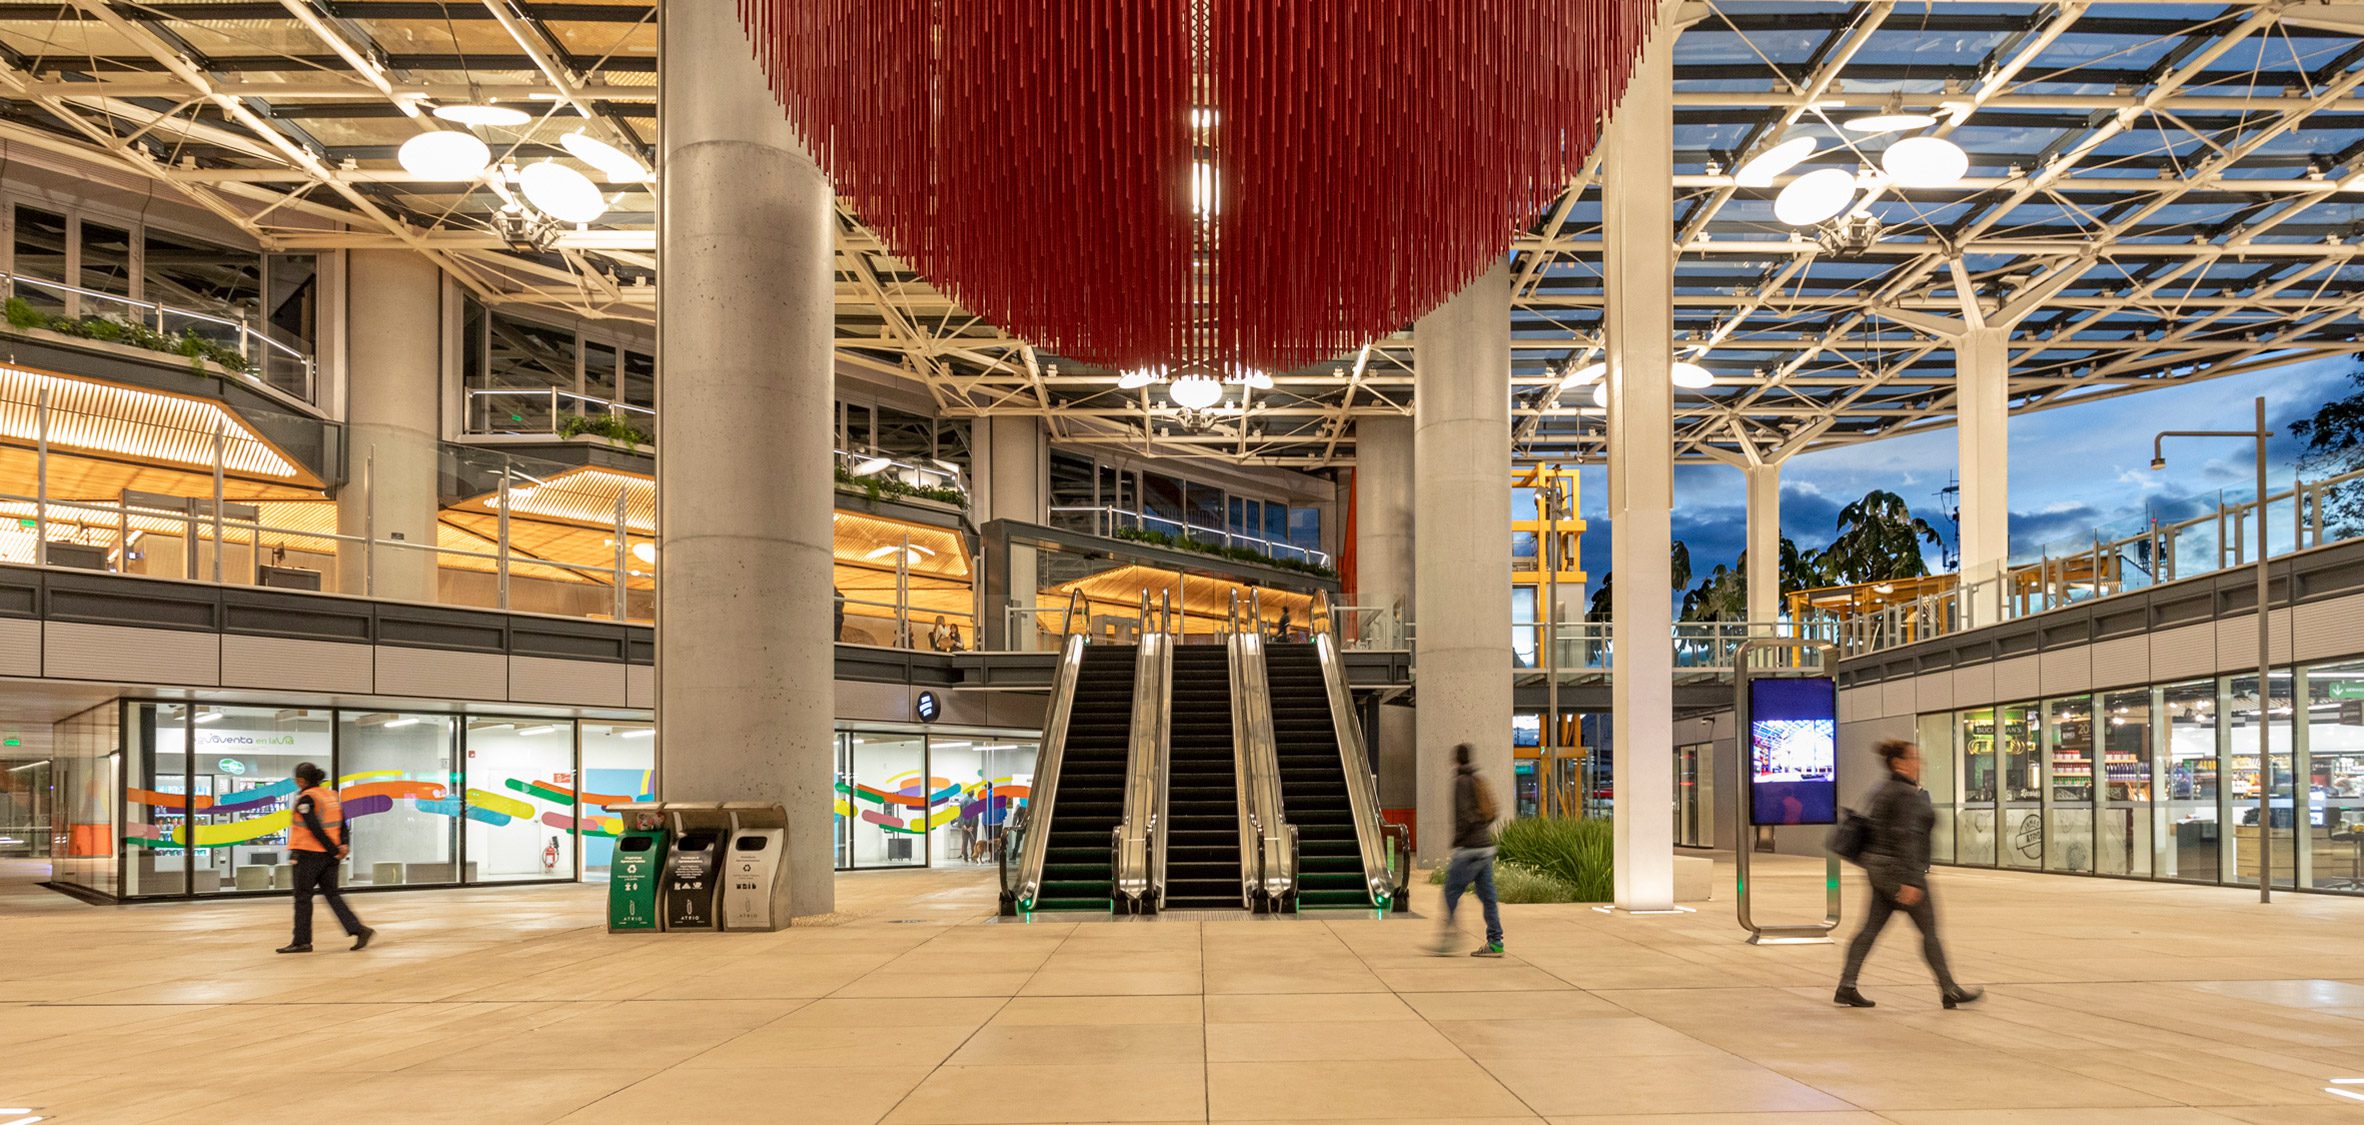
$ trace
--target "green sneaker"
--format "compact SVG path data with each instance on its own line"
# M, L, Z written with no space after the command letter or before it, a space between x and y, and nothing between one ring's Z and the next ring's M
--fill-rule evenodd
M1500 958L1505 955L1503 943L1494 942L1484 945L1472 952L1471 956L1482 958Z

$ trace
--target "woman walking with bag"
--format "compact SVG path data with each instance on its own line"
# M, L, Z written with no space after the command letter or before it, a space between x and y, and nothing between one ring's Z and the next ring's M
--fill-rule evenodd
M1873 899L1862 928L1851 943L1833 1003L1866 1009L1876 1005L1857 990L1859 972L1876 939L1894 912L1905 912L1922 934L1924 955L1941 989L1941 1001L1948 1010L1980 999L1984 991L1961 987L1952 976L1940 941L1927 877L1930 864L1930 840L1936 817L1929 795L1918 785L1923 763L1918 746L1905 740L1887 740L1875 748L1890 774L1873 793L1863 816L1865 836L1860 858L1871 884Z

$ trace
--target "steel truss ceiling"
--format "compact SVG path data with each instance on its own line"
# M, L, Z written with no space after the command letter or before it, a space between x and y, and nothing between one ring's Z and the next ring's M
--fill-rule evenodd
M2364 349L2364 3L2258 0L2173 4L2129 0L1788 2L1727 0L1689 5L1676 51L1676 335L1720 377L1715 389L1678 395L1677 454L1689 460L1758 461L1948 423L1954 360L1941 330L1969 301L2034 309L2013 331L2013 409L2027 411ZM393 159L425 100L514 102L537 115L526 127L482 131L498 153L519 161L561 155L556 137L577 127L654 158L655 0L50 0L0 4L0 141L134 172L278 248L403 247L431 255L487 301L646 321L654 308L654 201L645 187L617 188L609 216L541 254L511 253L490 230L495 194L413 181ZM1352 460L1354 418L1411 409L1410 338L1403 332L1327 365L1288 374L1201 433L1181 433L1155 407L1159 393L1117 391L1113 373L1061 363L953 306L845 214L838 260L839 351L845 362L922 381L949 415L1041 414L1063 439L1308 467ZM1601 455L1604 427L1585 390L1558 391L1561 377L1599 357L1602 309L1600 193L1589 170L1514 244L1514 409L1521 456L1590 459ZM1834 122L1888 104L1939 112L1973 164L1960 188L1877 193L1854 208L1883 225L1875 245L1834 250L1772 218L1772 189L1736 188L1730 169L1777 139L1811 133L1825 150L1795 172L1857 165Z

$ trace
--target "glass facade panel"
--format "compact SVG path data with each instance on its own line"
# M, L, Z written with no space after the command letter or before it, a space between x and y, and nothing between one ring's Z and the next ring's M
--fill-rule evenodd
M2150 876L2155 834L2152 776L2152 692L2143 689L2106 694L2099 699L2100 779L2096 794L2095 871L2100 874Z
M1931 844L1933 862L1955 863L1957 822L1961 796L1956 745L1956 716L1949 712L1923 715L1918 719L1917 740L1922 750L1923 767L1922 786L1930 795L1935 815Z
M1184 484L1180 480L1153 473L1143 473L1142 478L1142 502L1141 511L1146 529L1172 534L1180 534L1185 511Z
M1999 867L2039 868L2043 854L2043 758L2036 727L2037 709L2032 705L1997 707L1995 724L2000 806L1998 817L1997 855Z
M609 810L613 804L656 800L654 728L652 724L585 721L580 726L581 783L579 794L582 875L587 881L606 882L610 875L614 844L622 829L621 819Z
M2218 739L2216 685L2210 680L2166 686L2161 692L2159 720L2166 728L2165 752L2159 762L2159 787L2165 798L2165 828L2169 835L2159 852L2159 877L2211 883L2219 881Z
M620 397L626 405L653 412L656 405L654 386L656 379L656 364L652 354L628 350L623 353L620 379L621 391Z
M2044 824L2044 865L2047 870L2071 872L2093 871L2094 812L2093 703L2088 695L2049 701L2044 706L2044 730L2048 775Z
M457 771L458 723L452 716L385 712L340 712L337 783L351 832L350 883L356 887L458 883L458 824L463 816L461 781Z
M1225 541L1224 492L1214 487L1190 482L1187 486L1187 519L1193 538L1220 545Z
M42 858L50 855L55 768L52 754L20 747L15 753L0 750L0 857Z
M192 882L187 848L189 837L190 779L188 775L188 708L181 704L139 703L127 706L123 798L123 838L126 854L122 894L128 897L187 894L194 888L201 894L219 889L200 880ZM204 799L197 804L210 804L210 794L194 794Z
M52 725L52 768L55 781L49 850L53 881L112 895L120 894L118 860L123 849L118 824L118 795L122 786L120 724L124 708L113 700Z
M1961 809L1956 825L1956 863L1991 867L1996 862L1996 710L1981 709L1964 712L1961 717Z
M255 251L239 251L151 228L144 232L141 270L143 299L215 319L167 317L163 328L169 332L191 331L201 337L234 348L241 346L237 325L260 327L263 295L263 257Z
M129 230L107 224L85 220L80 223L80 286L95 292L130 297L133 287L132 242ZM84 315L107 315L122 316L132 310L127 304L96 298L85 297L80 311Z
M2261 714L2257 676L2228 678L2225 696L2227 775L2225 818L2233 827L2235 879L2242 884L2256 885L2263 852L2258 805L2262 786L2271 804L2272 860L2275 886L2292 886L2298 863L2295 824L2315 822L2322 812L2314 799L2301 799L2292 756L2292 673L2276 672L2270 678L2270 696Z
M259 707L199 706L193 716L191 765L198 794L210 795L210 802L190 813L194 826L193 879L197 893L293 889L292 858L287 853L287 835L298 785L293 776L296 764L309 761L327 771L333 758L333 736L329 711Z
M860 868L923 865L926 859L922 844L928 831L930 792L924 762L924 738L918 735L856 731L850 737L850 784L842 795L848 799L850 827L847 867Z
M2311 667L2305 672L2308 707L2304 746L2309 789L2320 810L2318 822L2311 827L2309 885L2327 890L2364 891L2364 661Z
M575 871L572 813L577 785L574 762L574 723L564 720L471 718L467 723L465 750L465 802L466 866L472 883L573 878Z
M931 737L928 743L930 784L943 798L928 809L931 862L939 866L961 864L988 865L994 862L998 842L1011 812L1028 797L1039 747L1037 742L987 737Z
M11 288L12 294L38 311L62 315L67 305L65 291L53 286L28 283L27 278L63 283L67 280L68 224L64 215L34 207L20 205L15 208L12 269L17 278Z

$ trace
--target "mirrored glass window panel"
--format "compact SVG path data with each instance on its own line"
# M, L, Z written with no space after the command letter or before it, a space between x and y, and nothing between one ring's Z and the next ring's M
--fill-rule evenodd
M2044 820L2044 867L2050 871L2089 872L2093 870L2094 817L2093 813L2094 769L2093 700L2087 695L2045 702L2043 715L2050 808Z
M2364 661L2311 667L2307 671L2307 736L2308 788L2320 810L2320 818L2311 827L2310 885L2316 888L2364 892Z
M139 703L127 705L123 781L124 896L133 897L187 894L194 887L202 894L220 889L210 878L193 881L189 850L192 806L202 809L211 805L211 792L193 793L189 769L189 707L181 703ZM210 789L210 782L200 778L197 784Z
M479 409L488 420L487 432L554 433L561 413L573 413L569 396L577 387L578 340L574 331L519 320L494 312L486 320L486 355L480 380L468 389L473 399L485 399Z
M1289 508L1289 543L1306 554L1319 553L1322 549L1322 523L1321 510L1316 507L1306 506Z
M61 285L67 282L68 221L62 214L19 204L15 209L11 295L38 311L54 315L63 314L67 308L67 292Z
M1932 861L1944 863L1954 862L1956 847L1956 821L1960 806L1955 726L1957 718L1950 711L1919 716L1916 733L1923 760L1922 786L1930 795L1936 818L1932 830Z
M294 775L297 764L310 763L327 772L333 769L332 715L327 709L201 706L194 709L191 762L198 789L211 797L209 805L192 813L195 834L193 862L199 883L227 893L293 889L293 859L287 847L298 783Z
M1173 535L1181 534L1184 514L1184 485L1180 480L1154 473L1143 473L1143 492L1142 513L1145 518L1144 525L1147 529Z
M1226 541L1224 514L1224 492L1219 488L1191 482L1188 486L1188 521L1193 539L1220 545Z
M2038 709L2032 704L1996 708L1998 782L2001 788L1997 843L2000 867L2038 868L2043 856L2043 760L2037 724Z
M173 335L186 331L233 348L239 347L239 327L263 328L263 257L257 252L239 250L151 228L144 232L141 270L143 300L164 305L162 330Z
M578 796L580 814L579 829L583 879L604 883L609 878L615 842L622 832L622 819L611 807L616 804L649 802L657 799L654 727L648 723L586 721L581 724L581 784Z
M80 222L80 285L86 290L128 298L133 292L133 257L132 236L126 228L85 219ZM100 315L128 319L133 317L135 309L126 302L111 301L84 294L81 311L84 316Z
M1050 504L1052 526L1087 534L1106 534L1100 525L1100 516L1096 509L1100 503L1096 490L1096 466L1089 458L1053 451L1049 458Z
M855 731L851 737L851 783L841 796L848 800L851 820L850 866L858 868L924 865L927 859L926 848L931 791L925 763L925 739L920 735Z
M2225 711L2226 789L2236 880L2254 886L2267 851L2261 838L2261 794L2270 808L2271 862L2276 886L2292 886L2298 864L2296 825L2320 823L2324 814L2322 799L2296 779L2292 754L2292 672L2273 672L2268 697L2261 708L2256 675L2227 679Z
M622 399L626 405L653 412L656 406L655 394L656 364L652 354L627 349L623 355L621 373Z
M2160 718L2168 735L2156 785L2166 811L2164 825L2169 841L2160 849L2158 877L2210 883L2219 881L2219 851L2220 847L2217 690L2213 680L2169 685L2161 691Z
M610 413L620 398L618 382L619 374L619 350L606 342L587 341L582 345L583 367L581 390L584 399L573 404L575 413L593 417Z
M1996 800L1998 789L1996 770L1996 710L1974 709L1960 713L1961 808L1956 827L1956 862L1967 865L1993 865L1996 860Z
M2153 802L2152 766L2153 754L2152 693L2147 689L2108 693L2099 699L2096 730L2099 746L2095 851L2095 871L2102 874L2150 876L2158 822L2164 813Z
M457 721L453 716L382 711L347 711L339 713L340 751L336 774L351 833L351 886L438 885L462 881L458 852L459 824L464 815Z
M1038 746L1036 740L983 735L930 737L928 748L931 774L939 781L928 813L932 862L938 866L957 865L984 866L993 864L1010 815L1029 797Z
M571 721L532 718L472 717L467 720L465 751L465 819L467 870L471 883L571 879L575 870L574 821L580 785L574 763L574 725Z
M126 756L121 741L122 702L110 701L52 724L52 774L54 785L49 850L53 880L110 895L124 893L118 883L121 857L137 848L122 839L118 817L128 810L118 802Z

